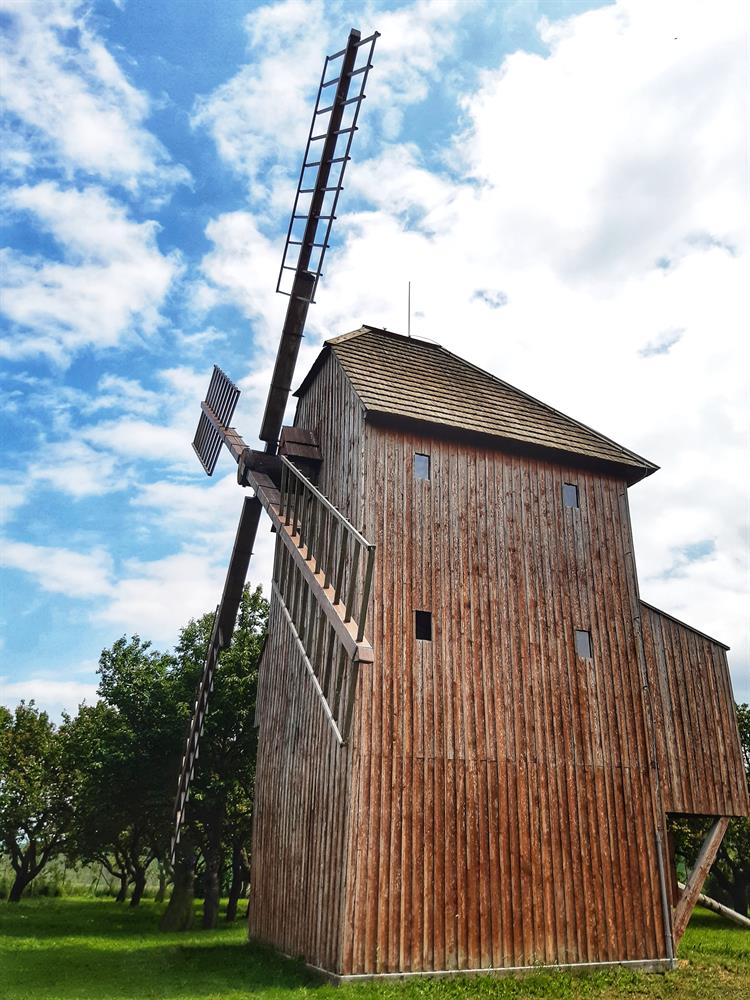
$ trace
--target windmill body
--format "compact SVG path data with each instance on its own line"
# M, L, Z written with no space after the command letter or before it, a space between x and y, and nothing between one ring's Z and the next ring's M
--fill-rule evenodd
M671 966L680 900L667 853L666 814L743 815L748 805L724 646L640 601L628 514L628 487L656 470L651 463L434 345L367 327L328 342L300 390L295 425L314 435L321 451L318 487L377 548L364 633L373 658L359 667L351 721L342 746L309 673L325 674L314 631L301 619L310 614L285 580L279 538L269 636L260 671L257 717L259 744L252 859L250 934L339 977L624 962L651 969Z
M630 525L627 489L657 470L654 464L438 346L368 326L328 341L300 386L294 426L281 427L307 311L315 294L377 35L364 39L353 30L346 47L325 62L279 278L290 276L290 299L260 435L266 451L251 450L230 423L239 392L223 372L214 369L193 446L210 476L223 443L237 463L239 484L253 488L243 506L222 599L217 609L178 780L173 848L176 853L219 653L229 642L262 511L276 536L268 636L260 665L256 723L259 728L249 915L250 934L338 978L626 964L655 970L673 967L676 948L731 816L748 814L748 803L725 646L640 600ZM674 814L711 816L714 820L692 875L680 892L669 847L668 820Z

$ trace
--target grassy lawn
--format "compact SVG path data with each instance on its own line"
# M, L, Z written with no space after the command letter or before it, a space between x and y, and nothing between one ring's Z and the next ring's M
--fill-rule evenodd
M563 974L538 974L520 979L413 980L403 983L365 983L337 988L322 983L298 965L246 942L244 922L212 932L164 935L157 930L158 910L146 900L137 911L92 898L64 899L37 898L12 906L0 902L0 999L7 1000L106 1000L118 998L163 998L167 1000L239 1000L260 994L291 1000L366 1000L390 997L416 998L485 997L544 997L613 1000L620 997L723 1000L750 999L750 934L703 911L697 911L681 945L679 970L666 976L613 972L574 976Z

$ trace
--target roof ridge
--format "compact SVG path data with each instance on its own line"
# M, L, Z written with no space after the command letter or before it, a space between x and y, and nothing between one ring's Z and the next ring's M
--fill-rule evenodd
M333 338L328 339L323 342L324 346L329 345L337 345L365 334L369 329L365 324L359 328L348 332Z

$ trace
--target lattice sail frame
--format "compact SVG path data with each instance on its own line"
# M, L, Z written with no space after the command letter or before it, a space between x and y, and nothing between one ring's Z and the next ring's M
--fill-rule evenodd
M325 60L282 258L276 290L290 297L259 436L266 444L266 453L274 458L308 309L314 299L335 214L367 81L378 31L362 40L359 31L351 29L346 47ZM258 453L252 452L230 425L240 391L219 367L215 365L192 446L208 476L213 474L223 441L239 466L238 479L241 485L252 485L257 496L245 499L223 594L215 616L182 761L175 804L171 857L173 864L184 818L219 652L230 643L262 505L271 516L277 531L290 531L274 510L272 497L278 494L263 462L252 466L256 474L249 471L245 460L258 462ZM354 665L353 684L356 680L356 664L373 653L366 643L348 634L351 615L335 592L325 611L333 627L343 631L345 645L355 643L348 653ZM351 720L351 695L340 703L342 660L334 699L313 677L331 722L343 740L325 694L334 702L345 733ZM368 594L375 547L370 547L367 587ZM282 288L283 277L293 272L292 290ZM350 98L349 91L353 80L361 81L357 92ZM322 102L335 85L335 95L328 105ZM332 67L340 61L338 76L328 77ZM313 184L307 181L311 170L317 170Z
M218 366L214 365L205 401L222 425L229 426L241 391ZM192 446L208 476L213 474L223 441L222 437L203 411L199 420Z
M290 296L301 297L313 303L333 223L353 140L370 70L373 66L372 56L379 33L375 32L325 59L291 215L276 288L277 292ZM290 281L288 289L284 287L286 272L297 274L303 270L313 278L303 292ZM352 82L358 83L358 91L352 96L347 96ZM342 88L346 88L346 99L340 100ZM329 97L333 86L337 88L334 97Z

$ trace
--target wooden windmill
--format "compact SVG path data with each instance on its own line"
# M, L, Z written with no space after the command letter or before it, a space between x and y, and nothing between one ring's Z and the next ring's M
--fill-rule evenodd
M320 271L311 267L313 243L322 256L329 238L316 236L323 188L336 200L341 184L322 174L309 193L314 211L303 216L305 234L297 244L291 225L281 273L294 275L290 303L261 433L267 452L253 452L229 426L238 390L216 369L203 409L195 445L209 473L223 441L238 463L238 480L256 491L244 506L222 602L217 614L180 779L176 813L178 831L217 655L229 638L262 506L276 531L269 632L260 667L256 717L258 736L249 921L251 935L338 978L487 971L499 973L540 966L668 968L730 816L746 815L749 807L724 645L640 600L628 509L628 489L656 471L654 464L433 343L366 326L328 341L299 387L294 427L281 427L304 318ZM334 160L333 135L346 134L347 154L363 93L349 98L349 80L359 70L363 88L376 35L361 42L354 32L342 57L328 133L307 143L321 141ZM676 815L709 815L714 821L694 870L680 892L669 847L669 820ZM353 125L333 118L337 104L354 108ZM367 49L365 64L355 69L356 50ZM297 264L286 260L291 245L300 247Z

